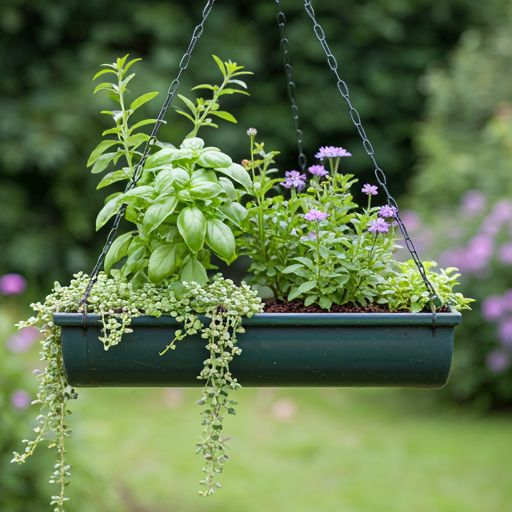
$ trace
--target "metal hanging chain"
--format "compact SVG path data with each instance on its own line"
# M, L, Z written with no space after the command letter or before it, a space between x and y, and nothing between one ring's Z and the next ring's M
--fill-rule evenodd
M347 85L340 77L338 73L338 64L327 43L323 29L316 20L314 10L311 4L311 0L305 0L305 9L313 21L315 34L322 46L326 55L329 66L336 76L337 80L337 87L341 95L346 101L350 109L350 116L362 139L364 148L373 163L375 175L378 182L385 192L388 200L388 204L396 208L396 219L408 249L418 269L423 280L429 296L430 307L433 314L434 328L436 324L435 312L437 307L441 307L442 303L435 290L427 277L425 269L417 253L413 243L407 232L406 228L399 216L399 209L395 200L390 194L386 185L386 177L384 173L377 163L374 154L374 150L370 142L362 125L358 111L353 107L349 98L349 91Z
M303 133L299 126L299 109L295 101L296 86L292 79L292 68L289 53L289 41L286 35L285 30L286 18L281 8L280 0L275 0L278 4L279 12L277 16L277 20L281 36L280 46L283 52L285 65L285 71L288 82L287 89L289 98L292 105L291 110L296 130L298 150L299 151L298 162L302 173L305 173L307 164L307 160L302 147L303 137Z
M167 96L162 106L152 131L150 137L146 143L143 155L135 168L133 176L125 189L125 193L136 186L142 175L146 161L150 154L152 146L156 143L157 139L156 137L161 125L166 123L163 118L172 102L180 84L179 81L184 70L188 67L193 50L204 29L204 24L216 0L208 0L202 14L202 21L195 28L189 45L187 50L180 61L178 74L171 84L168 90ZM123 204L119 212L115 215L113 227L109 233L106 243L91 274L88 285L80 304L84 306L84 328L87 311L88 299L91 291L103 266L105 258L110 248L116 237L117 230L126 210L126 204Z

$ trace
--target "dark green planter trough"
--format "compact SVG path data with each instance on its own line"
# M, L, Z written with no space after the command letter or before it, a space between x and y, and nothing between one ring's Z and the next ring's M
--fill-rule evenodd
M243 352L231 362L231 371L243 386L256 387L282 386L417 387L434 388L443 386L448 378L453 351L454 329L461 321L460 313L438 313L436 336L432 336L432 314L375 314L259 314L243 322L247 333L238 335L238 345ZM62 347L66 374L71 385L77 387L117 386L174 387L203 386L203 381L197 379L208 353L205 347L206 341L198 335L188 337L177 343L176 350L159 355L172 340L178 324L173 317L140 317L133 320L133 333L125 335L121 343L105 351L100 340L101 317L92 313L87 316L87 329L84 334L81 314L54 314L54 322L62 327Z

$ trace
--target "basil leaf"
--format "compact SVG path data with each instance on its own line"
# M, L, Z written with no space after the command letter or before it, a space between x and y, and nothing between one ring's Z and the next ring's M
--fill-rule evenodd
M241 184L247 191L247 192L251 193L253 185L250 177L248 173L240 164L233 163L229 166L220 168L217 166L215 170L226 175L230 178L236 182Z
M205 167L216 168L226 168L232 165L232 161L230 157L224 154L219 151L207 151L199 156L198 162Z
M236 244L234 236L230 228L219 219L207 220L206 241L208 245L213 251L214 253L229 264L236 259Z
M188 259L181 271L180 276L181 280L185 282L191 282L193 281L201 285L205 285L208 281L207 273L203 265L193 256Z
M131 231L120 236L116 239L114 241L110 247L105 258L104 267L105 272L109 275L113 264L115 263L125 256L128 252L129 247L133 240L133 234L137 232Z
M148 272L150 280L156 283L169 276L179 267L181 260L177 251L177 246L166 244L158 247L151 255L149 261Z
M158 228L163 221L170 215L172 214L178 204L178 200L176 196L169 195L167 196L159 197L158 201L151 205L147 210L144 217L144 230L149 235L154 229Z
M185 242L192 252L197 253L203 247L205 238L206 228L206 220L203 214L199 208L195 206L189 206L181 212L178 218L177 224L179 231Z

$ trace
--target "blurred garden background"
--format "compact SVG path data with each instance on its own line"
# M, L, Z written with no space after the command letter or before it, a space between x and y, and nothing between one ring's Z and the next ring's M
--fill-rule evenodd
M512 153L512 11L508 2L460 0L379 0L363 1L317 0L312 2L356 107L421 257L461 269L460 291L477 300L456 331L456 345L450 382L443 390L283 389L240 390L238 414L226 427L234 439L222 491L206 501L195 496L201 461L192 454L199 431L198 390L156 389L82 390L69 421L74 431L68 454L74 468L69 511L91 512L230 511L331 511L504 512L512 509ZM126 54L143 59L132 82L133 96L150 91L161 92L142 114L155 117L202 12L203 2L140 0L87 1L3 0L0 13L0 512L48 511L52 454L41 451L23 467L8 462L35 425L37 381L31 373L38 368L38 332L31 330L16 331L14 323L30 316L29 302L42 300L55 281L67 284L73 272L91 270L105 240L108 228L94 232L94 219L109 191L95 191L99 179L86 168L87 158L111 120L99 113L112 107L105 96L95 95L92 79L100 65ZM255 74L247 80L251 97L229 98L230 108L238 122L203 134L207 141L240 161L249 153L247 129L254 126L266 148L282 151L277 160L281 173L297 167L296 136L287 93L276 18L278 5L271 0L217 1L179 87L186 96L195 84L215 81L217 70L211 54L240 63ZM343 166L363 183L375 183L373 171L301 1L283 0L306 155L311 163L319 146L342 146L353 154ZM159 139L176 144L187 132L187 121L170 110Z

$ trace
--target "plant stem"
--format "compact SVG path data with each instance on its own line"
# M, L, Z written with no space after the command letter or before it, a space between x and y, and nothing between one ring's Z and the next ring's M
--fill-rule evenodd
M122 112L123 112L122 121L120 124L122 129L122 133L118 135L119 140L122 142L126 159L130 170L130 178L133 179L134 173L132 158L129 148L128 141L129 137L128 124L129 113L125 109L124 101L121 82L122 82L121 73L122 73L122 69L118 71L119 96L120 104Z
M189 136L193 137L197 137L197 133L203 122L206 118L210 112L212 110L213 106L217 104L217 100L220 94L223 89L228 83L231 78L231 74L228 73L224 79L224 80L220 87L215 91L212 99L208 104L201 117L196 120L194 129Z

